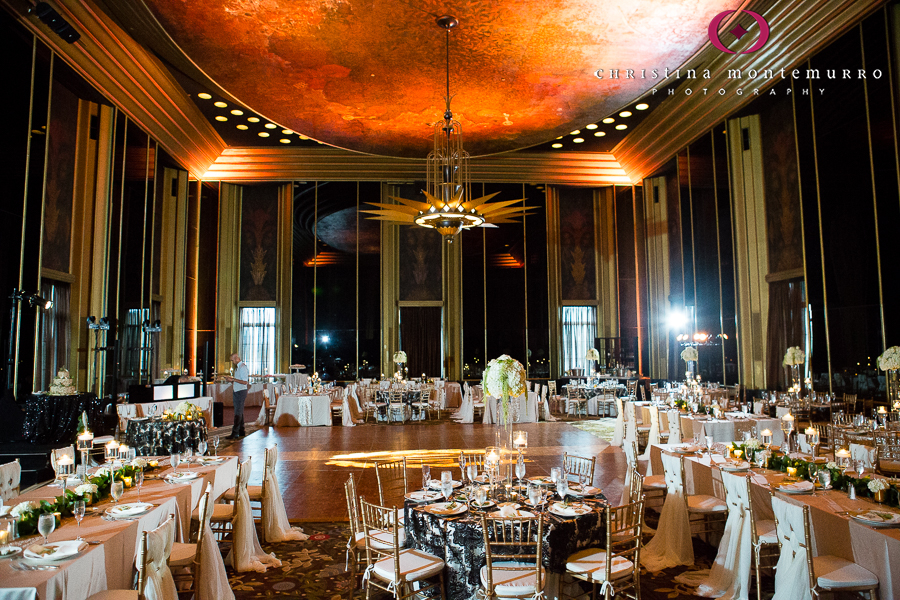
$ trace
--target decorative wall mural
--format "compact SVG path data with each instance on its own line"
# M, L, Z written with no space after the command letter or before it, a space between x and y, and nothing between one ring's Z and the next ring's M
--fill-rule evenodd
M596 269L594 211L593 190L578 188L561 188L559 192L560 246L562 300L596 300Z
M67 89L58 83L54 83L49 128L46 189L44 209L44 224L42 258L42 267L66 273L70 272L75 159L77 128L78 98Z
M442 238L431 230L413 226L400 226L399 291L399 300L404 301L442 301Z
M765 177L765 196L769 259L769 273L775 273L803 267L801 220L797 164L791 100L781 99L769 109L771 116L763 122L780 124L776 126L763 127L761 131L762 142L763 170Z
M242 205L240 279L240 301L275 301L277 280L278 198L278 186L274 185L264 186L245 186L243 190Z

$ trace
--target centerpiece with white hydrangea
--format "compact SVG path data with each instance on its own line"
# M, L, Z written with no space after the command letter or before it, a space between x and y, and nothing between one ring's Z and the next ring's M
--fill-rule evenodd
M589 348L586 354L585 360L590 361L599 361L600 357L598 351L594 348Z
M783 366L793 366L803 364L805 361L805 355L802 349L798 346L794 346L788 348L784 356L783 361Z
M518 396L526 392L526 372L524 366L518 361L507 355L503 355L490 361L483 372L482 386L484 391L491 396L498 399L499 404L500 422L504 424L509 428L511 424L509 418L509 398Z
M693 347L686 347L681 353L681 358L686 362L698 361L698 352L697 348Z
M393 362L398 365L407 363L407 356L405 351L399 350L394 353L393 358Z

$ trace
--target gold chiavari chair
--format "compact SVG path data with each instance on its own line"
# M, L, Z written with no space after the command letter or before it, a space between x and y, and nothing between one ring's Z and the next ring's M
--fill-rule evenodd
M569 479L574 481L578 481L581 474L586 475L588 480L588 485L592 485L593 482L596 457L583 457L564 453L563 467Z
M543 542L543 514L536 517L495 517L482 514L481 519L485 550L486 565L481 568L480 578L486 600L543 597L542 591L546 581L545 572L542 562Z
M408 490L406 457L397 460L381 461L374 462L379 494L379 503L384 506L403 506L404 497Z

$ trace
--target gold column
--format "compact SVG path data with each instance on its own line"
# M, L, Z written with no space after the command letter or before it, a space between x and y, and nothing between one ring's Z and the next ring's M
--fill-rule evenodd
M463 323L462 282L462 239L465 234L459 234L453 244L442 242L443 252L443 298L444 356L443 375L447 378L453 380L463 379L463 349L462 339Z
M669 350L669 333L667 321L670 289L670 265L666 176L644 180L643 188L645 192L643 200L647 256L647 294L646 303L648 319L649 376L656 378L668 378Z
M217 279L216 346L215 365L218 373L227 372L230 366L230 355L238 350L239 334L239 312L238 308L241 216L242 188L237 185L221 182L219 197L218 266Z
M293 192L294 187L292 182L284 184L279 190L278 197L279 213L277 251L277 270L278 268L276 299L276 363L282 369L281 373L289 373L291 351L292 297Z
M393 373L392 353L399 348L399 311L398 307L399 295L399 226L388 224L381 220L381 282L381 319L382 325L381 336L382 340L380 372L388 376ZM389 184L381 184L381 203L393 203L389 196L398 194L397 190Z
M550 347L550 379L558 378L561 371L561 356L560 349L561 345L559 319L561 292L561 288L559 254L560 250L559 227L559 196L556 187L548 185L546 197L547 246L548 290L548 306L550 335L549 339Z

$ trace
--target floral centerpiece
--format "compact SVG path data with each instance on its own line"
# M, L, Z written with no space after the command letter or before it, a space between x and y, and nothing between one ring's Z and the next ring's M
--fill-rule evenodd
M887 349L878 359L877 362L879 368L886 372L888 401L891 406L896 410L900 410L900 346L895 346Z
M787 349L783 359L783 365L788 366L793 366L805 363L805 356L803 350L798 346L794 346Z
M394 353L393 358L393 362L398 365L407 363L407 356L405 351L399 350Z
M499 400L500 423L504 423L508 429L512 426L509 418L509 396L518 396L526 392L526 372L524 366L518 361L507 355L503 355L490 361L483 372L482 386L485 392Z
M163 419L170 420L198 420L203 418L203 414L201 409L198 406L187 401L183 401L175 407L175 409L171 411L166 411L163 415Z
M322 390L322 383L321 378L318 372L314 372L309 378L308 382L309 388L312 393L320 393Z
M697 361L699 357L697 349L694 347L686 347L681 353L681 358L686 362L690 362Z

